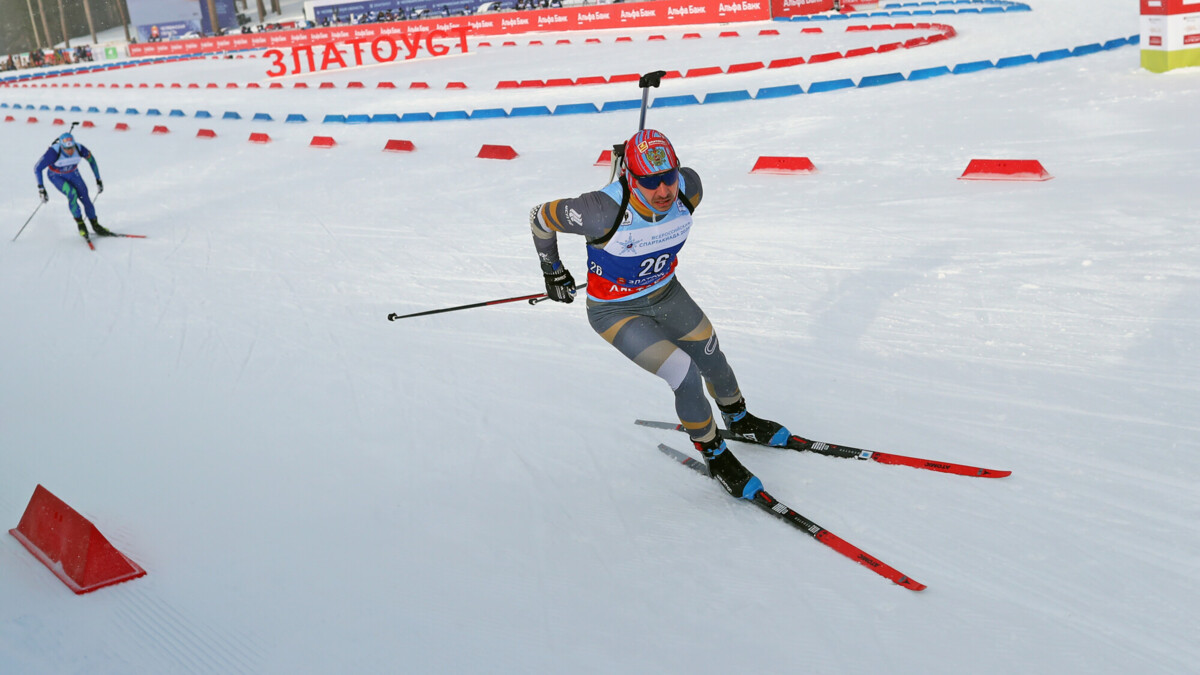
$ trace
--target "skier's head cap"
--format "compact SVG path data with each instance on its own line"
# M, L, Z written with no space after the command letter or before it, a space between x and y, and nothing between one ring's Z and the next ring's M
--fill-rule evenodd
M680 166L675 152L669 140L661 132L651 129L644 129L633 136L626 142L624 153L626 167L634 176L648 176L672 170Z
M64 133L58 137L58 141L61 146L65 148L71 148L75 146L75 140L72 134L68 133Z

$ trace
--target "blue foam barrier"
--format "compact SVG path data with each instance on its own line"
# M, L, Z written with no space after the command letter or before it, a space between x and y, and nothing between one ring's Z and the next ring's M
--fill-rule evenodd
M231 119L236 120L241 119L240 114L234 111L227 111L223 113L222 119Z
M628 99L630 100L609 101L602 104L601 108L601 112L607 112L623 110L636 109L640 109L641 101L638 99Z
M288 114L285 119L285 123L305 123L308 121L305 115L301 114L294 114Z
M186 117L186 114L182 110L178 109L172 109L167 116L172 117Z
M71 112L82 112L82 108L79 106L71 106L70 111Z
M94 106L90 106L87 110L86 112L91 113L100 113L99 108Z
M994 67L994 63L988 60L977 61L957 64L952 70L952 74L962 74L976 72Z
M503 108L491 108L489 109L479 109L475 110L470 113L470 119L506 118L508 114Z
M211 118L212 116L209 111L201 110L197 110L194 116L196 118Z
M271 115L267 113L254 113L252 120L255 121L274 121Z
M756 92L755 99L766 99L779 98L803 94L805 90L798 84L793 84L789 85L785 85L761 88Z
M434 118L436 120L446 120L469 119L469 114L464 110L452 110L450 111L440 111L435 113Z
M135 108L127 108L125 112L125 114L130 115L138 115L139 111Z
M735 91L716 92L712 92L705 95L702 103L705 104L725 102L730 102L748 100L752 98L750 94L747 90L733 90Z
M945 75L949 75L951 71L947 66L940 66L936 67L925 68L912 71L907 78L910 81L922 80Z
M382 114L378 114L371 116L370 123L396 123L400 122L400 116L394 113L384 113Z
M67 109L62 105L56 105L54 108L55 111L64 111Z
M996 61L995 68L1006 68L1035 62L1035 58L1030 54L1023 54L1023 55L1004 57Z
M1128 38L1119 38L1115 39L1106 41L1103 45L1103 49L1108 50L1117 48L1129 44Z
M898 72L885 74L865 76L858 82L858 87L862 88L885 85L906 80L904 75Z
M432 114L425 112L411 112L409 113L404 113L400 118L400 122L412 122L431 121L433 118Z
M1072 55L1077 57L1100 52L1104 48L1098 43L1091 43L1075 47L1071 52Z
M545 106L524 106L520 107L513 107L509 114L510 117L524 117L550 115L550 109Z
M144 113L148 116L161 116L161 112L157 109L151 108Z
M699 101L693 94L662 97L658 97L654 99L650 107L652 108L673 107L689 105L698 105Z
M345 123L350 124L365 124L371 122L371 116L367 114L351 114L345 116Z
M328 114L323 117L322 123L345 123L346 119L345 115L339 114Z
M810 94L826 92L855 87L855 83L849 78L816 82L810 85L808 92Z
M577 103L573 104L565 104L556 106L553 112L554 115L562 115L579 114L598 113L599 110L594 103Z
M1068 58L1072 55L1068 49L1059 49L1038 54L1036 61L1040 63Z

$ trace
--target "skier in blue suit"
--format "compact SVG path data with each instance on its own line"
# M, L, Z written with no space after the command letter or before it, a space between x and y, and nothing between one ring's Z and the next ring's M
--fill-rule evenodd
M43 172L47 171L52 184L68 198L68 206L75 220L81 236L88 239L88 231L83 219L84 213L88 218L95 234L99 236L108 236L113 234L98 222L94 205L89 196L87 187L78 168L79 163L86 159L90 165L96 180L97 194L103 193L103 184L94 155L84 146L76 142L72 134L68 132L61 135L48 149L35 166L39 194L43 202L48 202L48 196L43 183Z

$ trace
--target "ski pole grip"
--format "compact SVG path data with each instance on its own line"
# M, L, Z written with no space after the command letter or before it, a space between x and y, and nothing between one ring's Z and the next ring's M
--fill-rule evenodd
M666 71L659 71L655 71L641 75L639 79L639 87L645 89L651 87L658 88L662 78L666 75Z

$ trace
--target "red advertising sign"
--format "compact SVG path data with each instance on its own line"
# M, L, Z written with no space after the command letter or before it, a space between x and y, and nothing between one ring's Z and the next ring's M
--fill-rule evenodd
M1140 0L1140 11L1141 15L1172 15L1194 13L1200 13L1200 0Z
M771 11L773 17L784 17L798 15L811 14L830 11L834 9L835 0L771 0Z
M543 31L564 31L761 21L771 19L772 3L792 3L795 13L811 13L832 8L833 0L658 0L653 2L594 5L520 12L512 12L389 23L237 35L210 38L129 45L130 56L138 57L208 53L234 50L302 47L333 42L370 42L382 36L398 37L410 33L457 33L465 27L471 35L482 36ZM817 4L829 5L824 9L809 9Z

